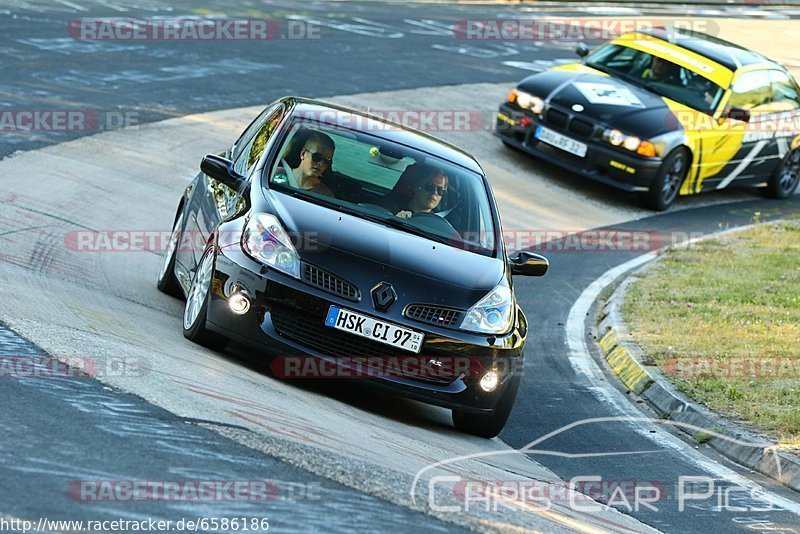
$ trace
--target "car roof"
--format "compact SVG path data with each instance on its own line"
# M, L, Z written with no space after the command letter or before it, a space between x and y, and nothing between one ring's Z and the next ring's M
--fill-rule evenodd
M651 28L639 31L657 38L696 53L709 59L734 71L747 65L768 63L782 69L779 65L758 52L752 51L730 42L701 32L686 29L670 28Z
M312 117L324 123L336 124L362 131L374 132L378 136L397 143L402 144L454 163L483 175L483 171L473 156L454 145L420 131L353 109L317 100L293 96L280 99L291 111L293 115ZM335 120L326 120L326 113L333 110L337 112Z

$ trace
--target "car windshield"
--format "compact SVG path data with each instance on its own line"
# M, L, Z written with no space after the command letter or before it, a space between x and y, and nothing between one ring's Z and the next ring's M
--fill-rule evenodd
M263 187L292 194L308 201L338 209L383 225L487 256L495 255L496 248L495 229L487 190L481 175L453 163L369 133L337 127L304 119L293 123L276 159L265 172Z
M618 44L608 43L587 56L585 63L589 66L646 88L660 95L710 115L716 108L724 92L722 88L702 75L663 58L640 50Z

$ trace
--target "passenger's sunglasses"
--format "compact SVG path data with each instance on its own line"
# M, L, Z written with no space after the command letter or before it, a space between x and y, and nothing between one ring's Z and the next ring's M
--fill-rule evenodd
M440 196L444 196L447 191L447 186L438 186L433 183L428 183L424 185L423 184L422 189L428 192L435 193Z
M330 165L332 160L331 158L328 158L321 153L317 152L312 152L306 149L304 150L311 155L313 163L317 164L319 163L323 163L323 161L326 165Z

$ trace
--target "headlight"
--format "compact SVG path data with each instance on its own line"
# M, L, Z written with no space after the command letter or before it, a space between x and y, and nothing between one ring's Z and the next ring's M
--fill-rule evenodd
M623 146L629 150L634 151L638 148L641 141L638 137L633 136L629 136L624 139Z
M615 146L622 146L629 151L636 152L641 155L652 157L656 155L654 145L650 141L641 139L635 136L627 135L616 129L606 129L603 136L606 141Z
M538 114L542 112L544 104L543 100L540 98L523 91L516 90L516 100L519 107L523 109L531 109L532 113Z
M622 144L625 138L624 134L618 130L615 129L611 130L606 130L605 135L606 139L614 146L618 146Z
M511 290L506 286L501 284L496 287L468 311L460 327L461 329L482 334L501 334L507 332L512 327L514 303Z
M242 246L245 252L255 259L279 271L299 279L300 275L300 259L288 236L276 217L269 214L259 213L251 216L246 223L242 241Z

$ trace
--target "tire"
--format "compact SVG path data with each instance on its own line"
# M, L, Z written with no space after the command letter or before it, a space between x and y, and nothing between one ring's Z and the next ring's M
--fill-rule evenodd
M183 224L183 208L181 207L176 217L168 246L162 258L156 285L159 290L164 293L174 297L183 298L183 292L175 276L175 254L181 235L181 228Z
M184 337L196 343L215 350L221 350L227 345L228 339L206 328L207 311L210 299L214 268L213 264L214 260L213 248L209 245L204 252L197 267L186 301L183 318L183 329Z
M797 188L800 181L800 149L796 149L789 152L775 171L771 177L765 190L768 197L778 199L784 199L792 196Z
M640 194L639 198L641 206L658 211L666 211L674 201L688 173L691 161L690 152L684 148L678 148L670 153L665 159L660 168L648 191Z
M455 410L452 411L452 418L454 426L459 431L485 438L492 438L498 435L503 428L509 417L515 401L520 384L521 378L518 370L512 377L509 385L491 414L484 414L466 413Z

